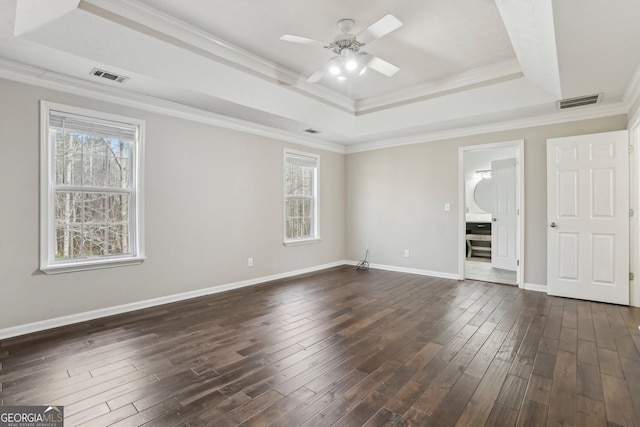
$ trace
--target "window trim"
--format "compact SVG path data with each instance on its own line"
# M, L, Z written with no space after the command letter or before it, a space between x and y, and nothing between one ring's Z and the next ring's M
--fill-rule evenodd
M319 184L320 156L317 154L284 148L283 153L282 173L283 181L283 201L282 205L283 209L283 246L294 246L314 243L318 243L322 240L320 236L320 224L319 217L320 207ZM287 218L286 211L287 194L286 169L286 164L288 155L292 155L308 157L314 159L316 163L314 177L313 176L312 223L313 237L297 238L293 239L287 238L286 231L286 222Z
M143 224L144 212L144 172L143 168L145 121L103 112L40 100L40 263L40 270L46 274L54 274L98 269L128 265L140 264L145 260L144 245L144 228ZM132 238L135 242L132 246L131 254L68 260L56 260L54 247L55 237L55 198L53 174L55 170L54 146L50 143L49 132L50 125L49 120L51 110L61 111L71 114L93 117L100 120L115 121L137 126L137 139L132 148L132 160L133 170L131 180L134 217L130 222L130 231Z

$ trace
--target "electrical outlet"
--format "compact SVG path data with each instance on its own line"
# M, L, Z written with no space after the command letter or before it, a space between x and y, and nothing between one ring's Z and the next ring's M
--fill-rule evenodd
M408 249L405 249L404 252L404 257L409 257L410 255L410 253Z
M448 212L451 210L451 206L450 203L445 203L444 205L444 209L447 213Z
M253 267L254 263L253 258L251 257L249 257L247 263L248 267Z

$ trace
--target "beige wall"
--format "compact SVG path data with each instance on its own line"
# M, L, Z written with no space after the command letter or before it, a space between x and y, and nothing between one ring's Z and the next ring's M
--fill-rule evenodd
M123 107L4 80L0 80L0 184L0 329L33 322L302 269L344 260L345 228L344 156L253 135ZM40 99L139 118L146 121L145 196L146 260L142 265L46 276L38 272L39 236L39 103ZM283 247L282 166L284 147L321 154L320 177L321 243ZM255 267L247 268L247 257L254 257Z
M458 147L525 139L525 283L546 286L546 139L549 138L626 129L627 120L625 115L608 118L529 128L377 150L347 155L346 167L347 175L347 259L360 260L368 247L371 263L424 270L437 273L458 274L458 208ZM451 203L451 212L444 212L444 203ZM405 258L403 254L404 249L410 249L410 258Z
M0 79L0 159L0 330L10 327L303 269L347 259L360 260L368 247L372 263L425 270L440 273L457 274L458 238L458 147L520 139L525 139L526 205L526 260L525 283L544 284L546 280L546 191L545 148L546 138L625 129L626 116L547 126L370 151L345 156L267 138L133 109ZM142 265L46 276L38 271L39 219L39 103L40 99L139 118L146 121L145 196L146 260ZM321 243L289 247L282 246L282 160L284 147L321 154L320 180ZM246 267L247 257L254 257L255 267ZM451 212L444 212L444 203L451 203ZM410 249L411 257L403 257L403 249Z

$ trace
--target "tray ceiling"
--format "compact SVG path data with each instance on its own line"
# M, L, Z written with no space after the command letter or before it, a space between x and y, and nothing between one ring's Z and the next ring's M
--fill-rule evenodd
M475 0L386 0L372 3L364 0L341 1L283 0L184 0L59 0L3 0L0 4L0 57L6 64L32 67L32 74L46 80L69 78L82 85L135 95L300 135L317 141L352 146L416 139L429 134L444 135L456 129L535 118L568 115L555 109L557 99L602 93L600 105L579 108L594 116L628 111L626 96L640 60L640 40L636 35L636 23L640 21L640 3L630 0L613 3L596 0ZM304 81L333 55L326 48L282 42L280 36L288 33L331 42L338 33L336 22L346 17L355 20L354 35L390 12L404 25L363 49L398 66L401 70L391 78L372 72L343 83L327 75L316 85ZM89 74L94 67L130 77L124 84L101 80ZM319 134L301 134L307 128L317 129Z

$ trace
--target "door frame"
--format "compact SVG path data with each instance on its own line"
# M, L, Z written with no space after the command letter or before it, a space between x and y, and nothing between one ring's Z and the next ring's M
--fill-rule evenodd
M629 142L632 152L629 157L629 188L630 194L629 207L634 210L634 214L630 219L629 227L630 241L629 240L630 271L640 275L640 214L639 210L640 196L640 116L637 116L629 126ZM640 276L634 280L630 280L630 294L629 302L630 306L640 307Z
M517 179L516 192L516 201L518 212L516 238L516 247L518 263L516 271L516 283L519 288L524 289L525 253L524 249L525 237L524 229L525 219L525 196L524 151L524 139L470 146L459 147L459 171L458 175L459 183L459 228L458 241L459 253L458 272L459 280L465 280L466 243L464 237L466 233L466 215L465 208L466 204L465 195L466 188L465 175L465 153L473 151L490 149L511 147L516 149L516 175Z

